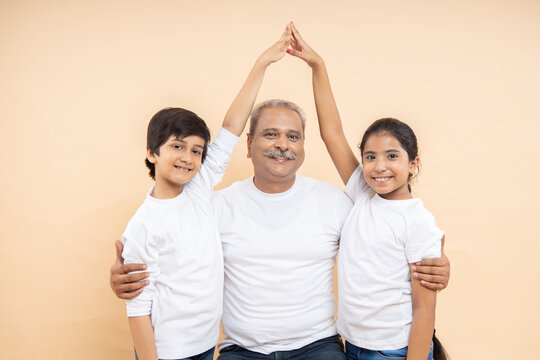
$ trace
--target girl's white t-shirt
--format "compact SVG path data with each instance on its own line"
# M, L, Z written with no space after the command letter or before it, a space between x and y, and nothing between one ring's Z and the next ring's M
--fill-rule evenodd
M338 331L344 338L355 346L375 350L387 350L403 348L408 345L412 314L411 284L409 264L428 258L440 257L443 232L436 227L434 216L424 207L422 201L417 198L402 200L386 200L374 192L364 180L361 165L352 175L344 191L353 199L354 205L343 226L338 261Z

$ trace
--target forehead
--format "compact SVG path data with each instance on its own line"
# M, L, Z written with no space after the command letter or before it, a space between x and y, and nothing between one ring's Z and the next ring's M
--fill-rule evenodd
M256 132L264 129L271 128L296 131L302 133L302 121L299 115L293 110L283 107L274 107L272 108L265 108L261 113L255 130Z
M374 151L379 150L383 151L389 149L400 150L404 150L400 142L391 134L387 132L380 132L370 135L365 144L364 152L369 150Z
M168 138L167 142L180 142L185 143L189 145L195 146L199 146L204 147L205 141L202 137L196 135L192 135L184 137L175 135L172 135Z

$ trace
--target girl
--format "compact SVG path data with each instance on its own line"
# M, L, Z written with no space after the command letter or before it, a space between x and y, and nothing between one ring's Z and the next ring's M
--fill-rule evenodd
M420 199L411 197L409 182L418 172L419 162L417 140L411 128L398 120L389 118L377 120L365 132L360 145L362 165L357 160L344 135L338 111L332 93L323 59L303 41L295 27L291 23L293 39L289 53L302 59L312 68L314 97L322 138L339 173L346 186L345 191L355 203L342 230L338 270L339 299L338 304L338 330L345 339L348 359L445 359L444 352L437 347L433 350L436 292L422 286L417 278L411 277L410 272L414 264L424 258L433 258L441 256L441 240L444 234L435 225L435 218L424 208Z

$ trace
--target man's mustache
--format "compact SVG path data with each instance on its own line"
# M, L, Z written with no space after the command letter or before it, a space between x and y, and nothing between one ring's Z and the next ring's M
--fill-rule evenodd
M267 150L262 154L266 157L274 158L279 159L296 160L296 156L293 152L287 151L281 152L283 151L277 150Z

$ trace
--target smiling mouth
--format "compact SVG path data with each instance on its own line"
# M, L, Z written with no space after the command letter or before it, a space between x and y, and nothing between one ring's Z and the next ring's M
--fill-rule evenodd
M180 171L181 172L182 172L186 173L191 171L193 170L185 167L178 166L174 166L175 168L176 169Z
M386 176L388 177L372 177L373 180L378 183L385 183L389 181L392 177L390 176Z

